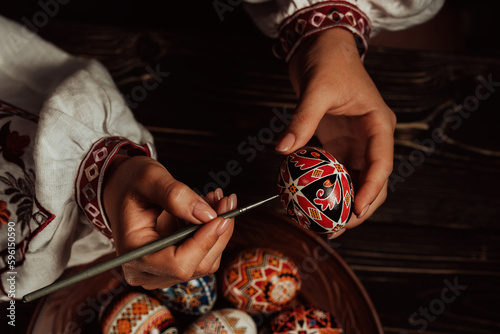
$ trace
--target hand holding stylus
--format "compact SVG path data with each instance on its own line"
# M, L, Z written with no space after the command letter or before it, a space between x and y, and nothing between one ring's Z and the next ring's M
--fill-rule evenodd
M265 200L240 209L234 209L236 205L236 196L223 197L222 190L219 189L208 194L205 201L194 193L194 198L216 207L220 216L209 221L205 224L196 224L190 225L174 232L170 232L166 229L162 231L165 235L151 240L127 252L121 253L118 257L90 268L80 273L31 293L23 297L23 302L29 302L73 284L92 277L98 274L122 265L126 268L131 263L136 262L135 268L143 268L154 272L149 276L145 270L141 275L145 278L131 278L139 280L151 278L152 283L147 283L147 288L153 289L157 287L168 286L164 282L170 278L175 284L175 280L186 281L195 276L201 276L216 271L220 263L220 256L232 233L234 217L279 196L277 195ZM177 256L179 252L188 252L194 249L194 251L200 250L205 256L200 261L201 255L198 259L182 258L187 264L176 262L172 264L167 262L171 258ZM166 171L163 166L146 157L139 157L141 162L150 165L146 168L152 168L148 175L157 174L165 176ZM144 207L138 206L143 214L152 210L151 215L156 211L156 219L173 219L171 215L154 206ZM181 274L177 271L171 272L150 268L151 264L149 261L160 261L159 265L174 266L184 266L173 270L182 270ZM172 178L168 181L171 187L177 187L177 191L185 191L189 194L191 190ZM138 230L137 235L143 233L148 236L159 236L159 232L151 232L147 226ZM137 201L136 197L123 200L123 205L129 205L133 208L134 204L127 203L127 201ZM133 176L134 171L129 165L125 171ZM167 185L159 183L150 187L164 187ZM125 214L130 208L125 207L120 214ZM195 214L189 211L184 217ZM229 225L221 231L221 227L225 224ZM191 273L184 268L195 269ZM150 229L154 229L156 225L152 223ZM112 199L119 202L119 196ZM175 245L184 240L187 241L179 245ZM175 201L183 198L176 196ZM206 214L211 214L209 207ZM132 284L141 282L133 280ZM145 189L146 193L153 190ZM141 189L134 189L140 193ZM202 242L202 246L195 244ZM131 197L133 192L128 192ZM161 275L167 275L165 279ZM208 240L203 239L208 236ZM166 250L168 254L163 254ZM153 273L158 273L155 277Z

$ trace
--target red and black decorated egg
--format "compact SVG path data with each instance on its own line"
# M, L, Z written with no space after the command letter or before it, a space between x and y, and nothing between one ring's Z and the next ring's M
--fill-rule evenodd
M330 313L317 307L300 305L280 312L271 321L271 332L274 334L339 334L343 333L343 329L339 328L335 320Z
M342 229L348 221L353 211L354 193L350 176L344 166L328 152L320 148L312 147L304 147L287 156L281 165L278 178L278 185L281 203L290 217L300 225L317 233L331 233Z

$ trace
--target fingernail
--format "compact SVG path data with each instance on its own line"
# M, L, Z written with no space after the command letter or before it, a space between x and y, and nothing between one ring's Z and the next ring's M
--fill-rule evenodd
M229 211L234 210L236 206L236 202L237 198L236 193L235 195L234 193L229 196L229 204L230 206Z
M295 137L292 133L288 133L282 138L276 148L277 151L282 152L288 151L288 150L292 148L295 142Z
M207 194L206 197L207 204L210 205L212 204L213 205L215 201L215 196L214 192L211 192Z
M359 219L361 219L368 211L370 207L370 205L369 205L365 207L362 211L357 217Z
M229 227L231 219L224 219L222 223L220 223L216 230L216 234L219 236L220 236L226 232Z
M334 232L329 234L328 233L327 239L331 240L335 238L337 233L338 232Z
M202 201L198 201L200 202L197 202L193 209L193 216L199 220L205 222L207 222L217 217L216 213L209 205Z
M215 194L218 201L220 201L223 196L223 192L221 188L217 188L215 191Z

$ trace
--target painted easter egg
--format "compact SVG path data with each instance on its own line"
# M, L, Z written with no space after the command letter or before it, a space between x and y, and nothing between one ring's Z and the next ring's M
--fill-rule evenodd
M353 211L354 193L350 176L344 166L340 163L329 153L321 148L309 147L304 147L287 156L281 165L278 178L278 186L281 203L290 217L300 225L317 233L331 233L342 229L348 221Z
M282 311L273 318L270 324L272 334L339 334L344 332L338 326L336 322L329 312L316 307L300 305L296 307L290 308Z
M148 295L139 292L129 291L114 298L106 307L102 314L101 321L102 334L118 334L122 333L139 334L160 333L177 334L178 332L174 318L171 312L158 300Z
M229 308L223 308L225 309L214 310L200 317L195 321L189 325L184 334L257 334L257 328L255 323L251 317L246 313L240 310Z
M179 283L169 288L157 290L156 294L157 298L165 304L169 309L192 315L200 315L208 313L213 307L217 297L216 282L216 278L214 274L210 274L205 276L187 281L188 282Z
M296 296L301 286L301 278L297 267L293 261L279 251L263 248L252 248L240 252L233 261L226 266L223 271L222 292L225 298L237 308L251 314L261 313L268 314L278 311L286 307Z

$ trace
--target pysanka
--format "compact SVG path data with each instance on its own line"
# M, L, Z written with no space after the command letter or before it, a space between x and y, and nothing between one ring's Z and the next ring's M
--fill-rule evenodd
M278 185L281 203L290 217L300 225L317 233L331 233L342 229L348 221L353 211L354 193L350 176L344 166L328 152L320 148L310 147L304 147L287 156L281 165L278 178Z

